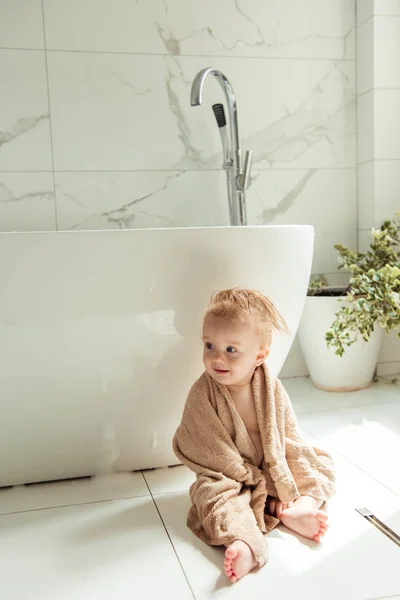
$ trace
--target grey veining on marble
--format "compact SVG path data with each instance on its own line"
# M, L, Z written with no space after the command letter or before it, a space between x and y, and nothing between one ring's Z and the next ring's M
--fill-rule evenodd
M56 198L59 229L96 229L131 228L212 225L228 225L228 209L227 205L224 173L215 171L205 172L163 171L165 172L150 172L56 173Z
M131 194L134 198L126 202L118 208L105 211L97 214L93 214L82 222L72 225L71 229L86 229L91 221L103 220L113 228L127 229L135 227L136 213L137 210L136 205L143 203L149 199L154 199L163 192L166 192L171 180L182 176L185 172L178 173L165 176L165 183L161 185L156 189L136 198L133 190ZM177 226L179 223L179 218L173 220L163 215L156 215L157 218L163 220L167 226ZM68 194L71 199L77 203L81 204L78 199ZM115 182L111 181L112 185Z
M62 0L44 0L44 10L48 49L79 50L152 54L220 56L307 58L355 59L355 14L354 3L347 0L336 0L334 5L328 0L307 0L306 5L296 0L252 0L201 0L135 0L115 0L111 3L104 0L73 0L67 4Z
M45 171L52 169L50 130L50 122L45 57L44 51L22 50L0 50L0 77L2 92L0 96L0 171Z
M191 141L191 135L189 121L189 115L182 110L179 95L174 89L174 79L178 80L178 84L184 82L185 85L191 87L192 81L186 78L177 60L172 59L165 60L166 78L166 85L168 101L171 112L175 115L178 132L178 137L184 148L184 155L195 163L201 163L202 159L200 153Z
M25 231L52 230L56 229L54 190L52 173L0 173L0 231Z
M293 188L289 190L274 208L267 208L262 211L262 215L261 217L263 224L271 224L278 215L283 214L287 214L294 203L299 196L304 190L308 182L313 176L315 172L313 169L305 172L304 176L300 180Z
M204 65L204 59L195 57L134 56L51 52L49 56L49 83L52 102L52 123L55 167L56 171L71 170L166 170L220 169L222 162L221 144L211 105L223 99L222 91L214 80L205 85L203 106L191 107L189 103L190 86L194 76ZM254 150L254 168L324 168L353 167L355 162L355 75L353 62L347 61L301 61L214 58L213 65L229 76L237 96L240 134L243 148ZM260 67L264 76L259 79Z
M0 130L0 147L6 144L11 142L17 138L25 133L30 131L39 125L43 121L49 119L49 114L44 114L37 117L24 117L20 118L13 124L9 130Z
M23 202L28 200L32 200L38 198L46 198L53 199L53 190L36 191L26 192L20 195L15 195L11 189L6 185L0 181L0 203L5 203L3 204L12 203Z

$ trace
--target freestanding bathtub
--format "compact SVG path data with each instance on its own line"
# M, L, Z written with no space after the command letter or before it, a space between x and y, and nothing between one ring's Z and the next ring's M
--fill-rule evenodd
M285 318L291 330L291 336L275 336L269 363L272 373L277 375L288 353L301 316L312 262L314 232L311 226L252 226L139 230L9 233L0 234L0 486L91 475L113 470L128 471L177 464L171 448L173 433L178 425L189 387L202 372L200 329L202 312L212 292L225 287L242 286L255 288L270 296Z

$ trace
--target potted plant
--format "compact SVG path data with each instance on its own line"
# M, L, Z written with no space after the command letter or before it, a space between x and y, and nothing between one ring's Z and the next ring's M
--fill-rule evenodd
M299 339L312 381L316 387L330 391L351 391L367 387L373 379L384 332L400 329L400 211L392 221L385 221L379 229L373 229L368 249L365 253L352 251L340 244L334 246L339 253L339 269L349 272L349 285L344 288L329 287L324 277L312 278L310 284L303 314L299 329Z

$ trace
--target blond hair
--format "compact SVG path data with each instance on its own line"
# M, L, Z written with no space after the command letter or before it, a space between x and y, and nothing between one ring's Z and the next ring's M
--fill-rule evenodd
M250 289L232 288L213 293L205 313L204 318L209 314L219 317L231 319L233 322L251 320L255 323L259 331L263 345L270 346L272 339L272 334L273 330L288 333L289 331L285 321L273 304L271 300L261 293Z

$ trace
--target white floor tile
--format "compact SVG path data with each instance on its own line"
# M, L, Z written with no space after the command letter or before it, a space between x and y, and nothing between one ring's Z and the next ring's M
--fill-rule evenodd
M195 480L195 474L185 466L181 465L170 468L162 468L149 471L144 471L143 474L151 491L152 494L158 494L184 491L188 491L190 486Z
M331 526L323 543L319 545L301 539L282 527L267 536L270 556L268 564L262 569L232 586L221 573L223 561L223 550L211 548L196 539L186 527L186 516L189 505L187 492L159 495L155 499L196 598L200 600L228 596L233 599L268 592L268 596L276 600L292 598L312 600L338 600L364 600L389 596L400 592L400 579L398 575L399 548L353 509L361 501L391 526L400 525L400 509L397 497L348 462L338 458L338 493L330 504L329 510Z
M8 515L0 517L0 567L1 597L5 600L19 600L24 597L33 600L87 600L91 598L101 600L163 597L166 590L173 590L173 597L182 600L192 599L192 594L152 500L146 497Z
M331 500L329 504L329 511L339 515L342 510L346 511L348 507L355 509L363 507L366 508L398 534L400 535L400 501L398 496L384 486L377 483L374 479L345 459L333 452L337 476L337 493ZM399 589L400 587L400 577L399 579Z
M26 486L17 486L10 488L0 488L0 514L4 514L39 509L103 501L108 500L145 496L149 496L149 490L141 473L122 473L94 477L86 479L79 479L60 482L43 483Z
M299 415L299 421L302 427L319 438L330 447L362 469L400 496L400 402L396 403L380 404L366 406L323 411Z
M31 600L69 600L156 597L167 594L176 598L205 600L229 596L233 600L258 594L278 600L290 598L313 600L382 600L400 598L399 547L356 512L355 507L365 507L400 535L399 469L400 455L400 387L380 382L356 394L334 394L317 391L308 378L284 381L293 403L305 438L331 450L337 469L337 494L329 503L330 529L322 545L300 539L282 526L267 537L271 559L264 568L232 586L222 573L223 550L209 547L195 538L186 526L189 498L188 491L195 475L184 466L85 479L0 489L0 597L9 600L24 598ZM149 493L153 496L168 532L168 536Z
M392 378L374 383L366 389L355 392L346 392L342 393L326 392L318 389L314 386L309 378L292 378L283 380L284 386L289 395L296 414L315 411L323 411L338 408L345 408L375 404L398 403L400 398L400 380L395 384L391 383Z

